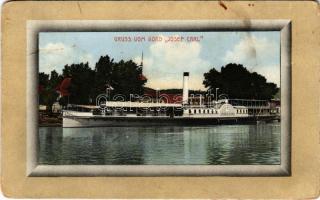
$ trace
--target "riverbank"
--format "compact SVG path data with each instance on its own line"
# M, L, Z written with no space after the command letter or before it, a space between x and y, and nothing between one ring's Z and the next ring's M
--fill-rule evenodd
M62 118L61 113L52 113L44 111L40 111L39 114L39 127L61 127L62 125Z

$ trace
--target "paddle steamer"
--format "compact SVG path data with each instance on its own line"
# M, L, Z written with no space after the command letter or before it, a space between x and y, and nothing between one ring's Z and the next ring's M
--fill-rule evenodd
M200 95L196 98L199 100L195 104L192 100L196 97L190 97L188 87L189 73L184 71L183 78L183 85L182 100L177 99L174 103L166 101L165 95L152 102L138 101L108 101L106 98L104 102L99 102L96 106L88 105L69 105L67 109L63 110L63 127L88 127L111 126L184 126L207 125L223 124L250 123L260 121L271 121L276 120L280 121L280 106L273 105L270 101L262 100L225 99L215 100L208 98L203 102L204 97Z

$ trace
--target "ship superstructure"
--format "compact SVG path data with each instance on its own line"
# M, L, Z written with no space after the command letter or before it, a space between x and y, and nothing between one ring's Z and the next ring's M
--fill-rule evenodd
M201 94L195 97L189 97L189 72L183 72L183 88L182 96L177 94L175 103L167 103L165 94L154 101L147 102L143 101L106 101L98 105L69 105L67 109L63 111L63 127L83 127L106 126L150 126L181 125L185 126L192 125L208 125L228 123L242 123L262 121L280 120L280 107L271 105L269 101L259 100L227 99L214 100L209 97L205 98Z

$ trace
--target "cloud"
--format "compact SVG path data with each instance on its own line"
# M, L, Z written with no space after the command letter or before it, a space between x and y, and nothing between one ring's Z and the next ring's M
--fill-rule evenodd
M276 84L277 84L278 87L280 87L280 67L279 65L275 65L273 66L263 66L258 68L257 67L255 71L260 74L266 77L268 82L272 82Z
M279 50L280 46L274 41L269 41L267 38L263 37L259 38L255 36L248 34L247 36L242 39L239 43L234 46L232 50L227 51L224 58L224 61L228 63L232 62L237 63L248 65L248 67L256 67L267 62L272 61L278 56L277 53Z
M244 38L237 43L233 48L225 53L223 60L226 64L229 63L236 63L243 64L250 72L254 71L265 76L268 82L273 82L280 86L280 47L277 42L268 40L266 37L257 37L248 33Z
M149 46L149 53L144 59L144 73L148 79L147 86L154 88L182 88L182 80L183 72L194 72L190 74L190 85L189 83L191 89L203 89L204 87L202 84L203 77L203 73L208 71L210 63L200 57L201 48L201 44L198 42L155 42ZM139 56L134 59L135 62L140 63L142 58Z
M71 64L75 63L88 62L90 67L93 67L95 63L92 55L81 49L77 48L77 46L75 45L67 45L63 43L48 43L42 47L39 48L39 63L40 71L48 73L53 70L56 70L60 72L66 64Z

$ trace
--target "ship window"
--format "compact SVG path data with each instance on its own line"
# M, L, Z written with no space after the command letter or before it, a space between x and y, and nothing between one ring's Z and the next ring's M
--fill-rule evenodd
M201 114L201 110L199 110L200 115Z
M189 114L191 114L191 110L189 108Z
M194 114L196 114L196 110L194 110Z

